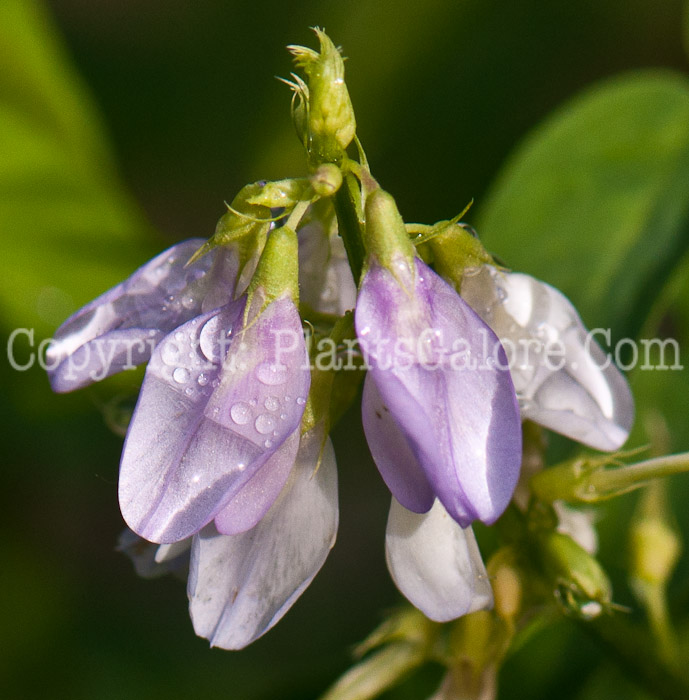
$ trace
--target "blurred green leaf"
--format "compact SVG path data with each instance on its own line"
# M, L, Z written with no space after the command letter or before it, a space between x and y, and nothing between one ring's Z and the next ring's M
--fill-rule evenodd
M478 226L485 244L509 265L552 283L573 299L588 326L612 327L613 338L637 334L652 304L689 242L689 80L668 72L650 71L619 77L599 84L566 104L526 139L508 162L481 211Z
M50 334L69 313L116 282L146 259L145 243L150 230L119 181L101 124L83 86L74 72L42 6L32 0L4 0L0 5L0 227L4 253L0 258L0 304L5 326L36 328L37 338Z

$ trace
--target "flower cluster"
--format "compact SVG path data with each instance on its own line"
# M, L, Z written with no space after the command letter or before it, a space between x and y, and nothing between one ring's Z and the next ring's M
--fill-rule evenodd
M302 102L294 111L313 173L311 178L251 185L240 193L209 243L194 239L177 244L72 316L59 329L49 350L50 380L55 391L71 391L138 364L148 363L138 402L127 433L120 467L119 502L128 529L120 543L143 576L187 569L190 611L196 633L225 649L241 649L271 628L309 585L334 545L338 522L337 475L329 430L354 397L363 373L360 364L326 371L311 368L303 327L337 342L356 337L366 366L362 398L363 425L370 452L392 495L386 538L387 564L400 591L430 619L443 622L492 605L493 591L470 525L475 521L493 524L511 503L522 465L522 420L532 420L597 449L616 450L629 434L633 413L631 394L620 372L596 361L601 349L586 343L584 325L568 300L545 283L495 267L487 253L467 254L467 229L452 223L414 241L391 196L379 188L363 164L350 161L344 153L355 133L350 101L343 91L341 57L321 33L321 52L293 49L312 84L295 84ZM508 357L506 346L526 338L533 351L529 359ZM548 343L558 340L565 360L557 369L548 364ZM343 186L349 196L333 196Z

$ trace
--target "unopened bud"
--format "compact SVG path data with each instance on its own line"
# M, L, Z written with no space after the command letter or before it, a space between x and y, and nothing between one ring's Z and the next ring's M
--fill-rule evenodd
M340 53L328 36L322 30L315 28L320 44L320 53L302 46L293 46L287 47L294 56L297 66L303 70L307 76L306 85L307 89L300 87L299 92L301 100L309 102L294 112L298 131L304 133L304 120L306 125L303 141L307 147L312 163L337 162L342 158L344 151L354 138L356 130L355 116L344 78L344 62Z

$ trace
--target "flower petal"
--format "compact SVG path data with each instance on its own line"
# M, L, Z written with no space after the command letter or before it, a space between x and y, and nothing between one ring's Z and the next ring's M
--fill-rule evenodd
M124 448L120 470L119 494L121 511L129 526L148 541L171 543L194 534L220 512L299 426L310 381L306 350L299 315L292 301L284 297L271 303L237 332L244 300L193 319L163 340L151 358ZM288 334L290 346L279 343L279 333ZM233 336L228 352L225 348L230 331Z
M299 229L299 264L300 298L302 302L319 313L341 315L346 311L355 307L356 299L356 286L350 269L342 240L336 232L328 233L321 221L315 220Z
M167 333L199 313L209 286L214 287L214 295L225 303L229 300L234 286L237 264L235 255L224 250L204 257L185 268L186 262L204 241L191 238L174 246L151 260L123 282L94 300L68 319L56 332L47 352L46 358L51 386L57 392L71 391L147 361L156 345ZM224 267L224 281L214 280L212 285L210 271L215 259Z
M571 302L558 290L525 274L501 272L490 266L484 266L473 275L465 275L462 284L462 295L510 348L514 349L511 359L512 375L520 402L522 416L594 448L613 451L619 448L627 438L633 422L634 412L633 398L626 380L597 344L592 334L588 333Z
M403 432L401 431L387 406L383 403L374 380L368 374L364 381L362 404L362 418L364 430L371 454L386 484L394 496L405 508L420 513L428 511L435 500L435 496L427 479Z
M218 534L213 525L209 525L194 538L188 585L190 612L196 633L210 640L212 645L227 649L241 649L262 635L277 623L306 588L321 567L334 543L338 524L337 481L334 452L329 438L324 446L320 466L318 460L323 439L321 430L316 429L302 436L298 457L286 487L263 519L251 530L243 534L230 536Z
M431 619L440 622L448 621L477 610L489 608L493 605L492 589L472 529L462 529L437 499L428 513L421 515L413 513L402 506L393 497L389 515L386 534L386 557L389 571L398 588L411 603Z
M287 480L296 458L300 440L299 429L296 429L246 484L218 514L215 518L215 524L219 533L226 535L236 535L253 528L262 518L279 495Z
M355 316L357 335L371 367L370 372L383 402L388 407L437 496L451 515L464 527L476 518L491 524L507 506L517 481L521 458L521 426L518 408L504 353L495 335L454 290L419 259L411 270L403 263L393 273L379 266L371 265L362 282Z

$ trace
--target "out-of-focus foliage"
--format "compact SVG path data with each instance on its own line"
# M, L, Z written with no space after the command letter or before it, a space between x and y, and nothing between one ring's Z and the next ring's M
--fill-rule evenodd
M511 266L549 281L575 301L590 327L611 327L615 340L638 333L652 304L689 246L689 93L689 80L678 74L653 72L628 75L599 84L563 107L528 137L506 166L483 207L478 226L485 243Z
M123 277L147 253L141 238L147 227L119 182L105 133L82 82L66 61L65 50L54 33L49 18L39 4L22 0L6 0L0 4L0 216L0 230L3 240L3 254L0 258L0 302L5 326L36 328L38 333L49 334L65 315Z
M445 0L395 3L383 0L229 3L224 0L87 3L80 0L1 0L0 5L0 321L4 331L36 326L36 341L48 336L66 315L129 273L169 240L210 234L224 206L249 180L299 175L304 159L289 119L289 94L271 76L291 71L285 44L309 42L308 26L321 25L345 48L347 77L364 145L381 184L395 196L406 219L427 222L452 217L474 196L480 216L472 218L488 246L509 265L535 274L568 292L589 325L611 322L616 333L662 333L680 339L683 364L689 365L689 258L681 253L687 237L687 58L681 40L689 41L689 13L681 0L583 0L576 2ZM69 397L52 397L39 367L15 373L3 357L3 519L11 525L0 540L0 696L10 698L221 698L303 700L314 698L350 663L349 648L379 622L379 612L400 601L386 574L382 551L388 496L365 452L355 415L334 436L340 470L342 513L337 546L311 589L271 634L240 655L210 650L191 633L182 584L140 581L114 547L121 522L114 495L121 441L104 426L121 386L113 383ZM644 698L578 628L562 623L533 635L508 662L501 676L501 700ZM657 442L659 451L689 448L689 372L638 372L632 377L640 416L631 444ZM626 505L605 510L601 529L604 559L612 566L616 600L632 602L624 590ZM440 677L430 668L383 697L408 700L430 696ZM162 236L159 243L123 188L94 103L103 111L123 176ZM688 569L685 557L671 586L673 610L686 631ZM675 508L685 539L689 530L688 510ZM677 507L684 499L686 480L672 492ZM597 81L639 68L657 70Z

